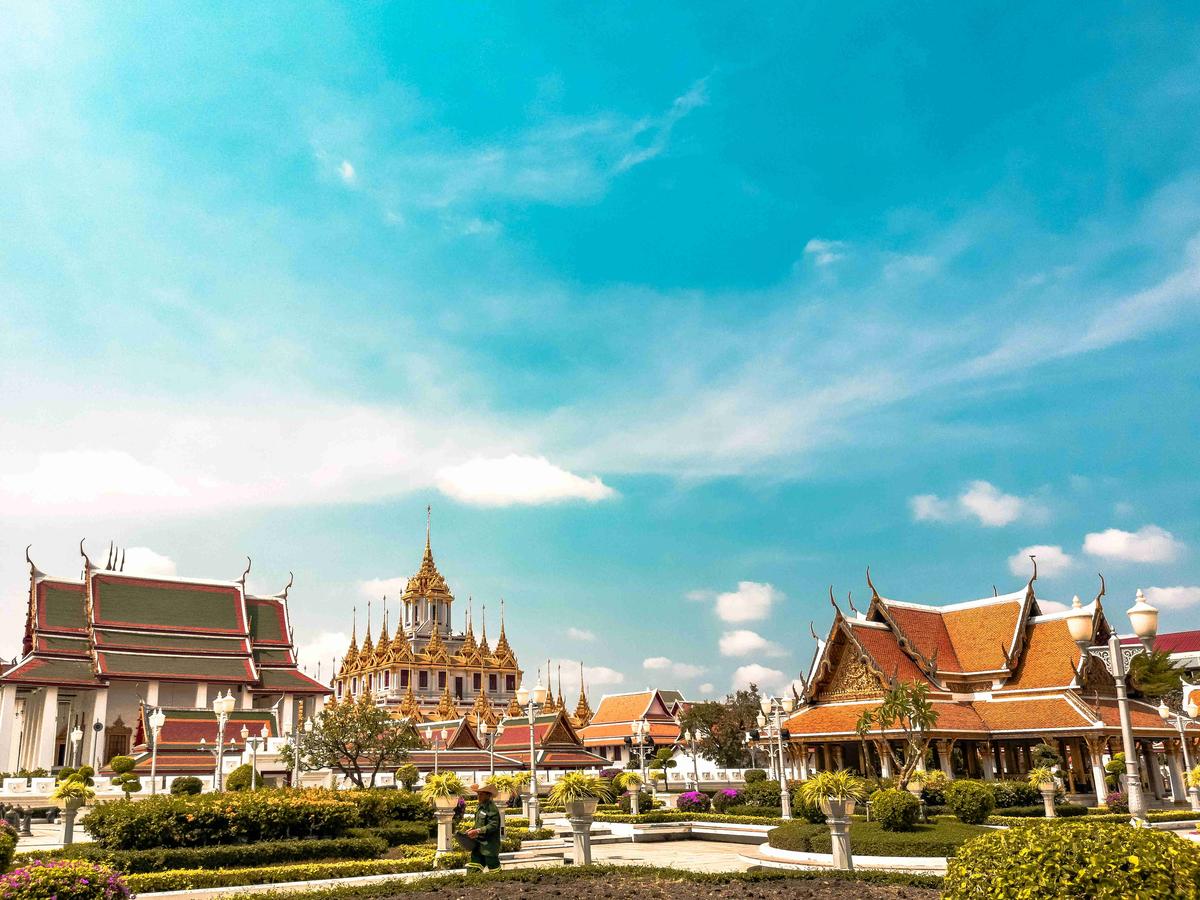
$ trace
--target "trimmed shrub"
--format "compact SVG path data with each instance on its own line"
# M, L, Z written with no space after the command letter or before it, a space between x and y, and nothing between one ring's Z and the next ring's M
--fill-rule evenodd
M810 802L803 797L798 786L792 795L792 806L794 815L803 821L813 824L824 824L828 819L817 803Z
M681 811L688 812L708 812L711 806L710 797L706 794L699 791L691 791L680 794L676 803L676 808Z
M942 896L951 900L982 897L995 898L1056 898L1061 897L1116 898L1132 897L1195 898L1200 880L1200 847L1167 833L1125 825L1082 822L1059 824L1045 823L999 831L969 842L949 865Z
M373 836L383 840L388 847L421 844L433 834L434 822L406 822L402 821L368 828L357 828L349 830L348 835L355 837L364 836Z
M779 818L783 815L780 807L762 807L754 806L740 805L730 807L725 810L724 815L746 818L763 819L770 819Z
M354 804L358 812L360 824L365 827L380 826L396 822L433 821L434 815L432 805L421 798L419 794L402 790L374 788L376 789L359 789L336 792L339 798Z
M130 889L122 878L109 868L81 860L69 860L35 861L0 876L0 898L7 900L126 900L130 895Z
M990 832L985 828L945 820L934 825L918 824L909 832L888 832L876 822L853 821L850 827L850 841L854 855L890 856L953 857L960 847L974 838ZM831 853L831 838L828 827L794 822L778 827L769 832L768 841L773 848L826 854Z
M822 826L811 823L791 822L774 828L768 834L768 842L771 847L783 850L797 852L815 852L812 848L813 839L822 830L827 830Z
M745 770L743 777L744 783L748 786L757 782L761 782L767 780L767 772L762 769L753 768Z
M239 766L233 770L224 779L224 789L230 791L243 791L250 790L253 782L254 790L261 790L266 786L260 773L252 769L251 765L247 763Z
M14 854L18 839L18 833L16 828L0 819L0 872L8 871L12 863Z
M1025 781L1006 780L987 783L993 794L996 807L1009 807L1034 805L1041 802L1041 795L1039 790Z
M739 789L727 788L716 791L711 798L712 810L719 813L727 811L730 807L742 805L742 793Z
M1109 812L1126 814L1129 812L1128 797L1124 791L1113 791L1107 795L1105 804Z
M135 761L132 757L125 755L117 755L110 759L108 765L114 773L111 783L125 792L127 800L131 793L141 792L142 787L139 777L134 773Z
M405 764L397 768L395 775L396 781L407 791L412 792L419 780L420 774L418 768L414 765L410 764Z
M878 822L883 831L900 832L912 831L920 816L920 802L909 792L893 788L886 790L876 791L870 798L872 820Z
M170 789L171 795L196 795L201 793L203 784L199 778L194 776L181 776L173 779Z
M950 780L946 774L939 769L932 769L922 775L922 783L921 799L929 806L946 806L945 791L946 787L950 784Z
M49 851L31 851L18 855L18 861L32 861L38 859L78 859L107 866L121 873L130 874L177 869L204 868L229 868L241 866L275 864L337 858L354 859L372 859L382 856L389 846L381 835L367 833L345 838L265 842L168 849L111 850L94 843L80 843Z
M992 816L1022 818L1045 818L1045 806L1041 805L1005 808L998 808L993 811ZM1086 815L1089 808L1080 804L1055 804L1056 815L1060 817L1073 817Z
M653 798L646 790L640 793L638 809L643 813L649 810L658 810L664 808L664 801ZM631 813L632 807L632 793L624 793L618 799L618 804L622 813ZM543 806L543 812L548 811Z
M951 783L945 790L947 806L962 823L975 825L983 824L995 807L995 794L983 783L967 780L959 780Z
M743 802L745 806L767 808L779 808L781 801L781 789L779 780L761 780L748 784L743 790Z
M134 803L111 801L98 804L82 819L83 828L102 846L112 849L148 849L308 838L341 837L348 828L360 823L355 804L339 796L340 792L321 789L293 790L265 789L260 791L240 793L223 792L188 796L157 795Z

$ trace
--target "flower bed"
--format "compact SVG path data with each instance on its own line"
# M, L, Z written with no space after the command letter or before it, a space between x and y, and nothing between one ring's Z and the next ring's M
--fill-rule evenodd
M1016 818L1045 818L1045 808L1044 804L1019 807L999 808L993 811L993 815L997 817ZM1055 804L1055 811L1058 817L1075 817L1089 814L1089 808L1080 804Z
M163 848L143 850L113 850L94 843L82 843L44 852L31 851L17 856L18 863L37 859L79 859L102 864L124 873L154 872L171 869L214 868L276 864L323 859L373 859L383 856L389 845L379 836L361 836L340 838L270 842L236 845L219 845L189 848Z
M352 860L219 870L209 869L184 869L138 874L128 876L129 887L136 892L149 892L292 882L373 875L428 871L440 868L459 868L465 865L468 855L457 851L446 854L436 860L433 849L413 849L402 858L375 860Z
M663 810L644 813L636 816L629 814L596 813L595 822L605 822L635 824L699 821L712 822L722 822L732 824L748 824L771 825L781 824L785 821L777 817L743 816L712 813L695 813Z
M1082 817L1063 820L1045 820L1044 824L1053 825L1064 822L1105 823L1116 823L1127 824L1130 819L1129 813L1097 813L1090 810ZM1193 811L1158 811L1148 813L1146 819L1152 823L1183 822L1200 820L1200 815ZM986 822L990 825L1018 826L1031 824L1030 817L1019 817L992 815Z
M850 826L850 843L853 855L887 856L950 857L956 855L959 847L971 839L990 832L987 828L951 821L942 821L932 825L915 825L912 831L894 832L884 830L878 822L853 822ZM831 853L831 836L828 826L799 822L792 822L773 829L768 836L770 846L783 850L826 854Z
M35 860L0 876L0 897L4 900L126 900L130 895L130 889L124 879L111 869L82 860L65 859L44 861Z
M336 792L318 789L296 790L281 789L239 793L211 793L194 796L161 795L130 803L118 800L98 804L82 821L83 828L101 845L114 849L146 849L238 843L311 837L322 838L341 837L349 827L359 823L359 813L356 804L341 798Z

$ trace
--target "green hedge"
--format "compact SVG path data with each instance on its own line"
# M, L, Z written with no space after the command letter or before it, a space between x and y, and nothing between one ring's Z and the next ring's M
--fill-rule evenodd
M37 859L81 859L106 865L120 872L132 874L174 869L215 868L275 864L324 859L371 859L382 857L389 845L380 837L364 835L344 838L266 842L238 845L222 845L188 848L165 848L138 850L112 850L95 843L80 843L53 850L24 852L15 859L18 864Z
M84 817L81 824L87 833L106 848L128 850L259 842L303 838L338 838L360 821L357 805L340 797L337 792L319 789L302 790L272 789L240 793L208 793L195 796L158 795L132 803L119 800L100 803Z
M1161 822L1187 822L1192 821L1200 823L1200 814L1193 811L1155 811L1147 814L1147 820L1152 823ZM1128 824L1130 817L1128 813L1094 813L1090 808L1082 820L1088 823L1113 823ZM990 825L1015 826L1032 824L1030 816L1010 816L992 815L986 822ZM1045 824L1054 825L1064 821L1060 819L1046 821ZM1079 816L1076 812L1069 816ZM1073 821L1068 817L1065 821Z
M1065 825L1049 822L998 831L968 843L948 866L944 896L948 900L979 898L1038 900L1046 898L1194 898L1200 896L1200 846L1167 833L1124 825L1076 819Z
M781 819L776 817L743 816L709 813L693 813L664 810L644 813L637 816L622 814L596 814L594 820L600 822L630 823L634 824L651 823L700 821L739 824L779 825L785 822Z
M856 855L891 856L952 857L965 842L990 831L986 828L955 822L944 821L933 825L915 825L912 831L902 832L885 831L878 822L853 822L850 826L850 840L852 853ZM831 836L827 826L800 822L792 822L773 829L768 836L768 842L773 847L784 850L826 854L831 853Z
M468 855L457 851L446 854L435 862L434 850L424 850L398 859L352 860L223 870L201 869L182 869L131 875L127 879L130 889L138 893L261 884L282 883L373 875L428 871L438 868L458 868L464 866Z
M434 832L434 822L395 822L390 824L366 828L351 828L348 834L352 836L373 837L383 840L388 847L421 844L431 837Z
M427 821L432 822L434 818L433 807L416 793L404 790L378 788L337 791L338 797L354 804L359 814L359 823L365 827L382 826L397 822Z
M1044 804L1028 806L1003 808L994 810L994 816L1017 818L1045 818L1045 808ZM1055 810L1058 817L1074 817L1088 814L1088 807L1080 804L1055 804Z

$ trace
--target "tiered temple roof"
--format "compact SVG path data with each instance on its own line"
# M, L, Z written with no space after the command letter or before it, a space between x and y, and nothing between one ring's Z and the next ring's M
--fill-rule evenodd
M670 708L683 699L677 691L649 690L638 692L604 695L590 722L580 732L584 745L590 747L618 745L632 735L634 723L643 720L647 722L650 739L658 746L670 746L678 742L681 731Z

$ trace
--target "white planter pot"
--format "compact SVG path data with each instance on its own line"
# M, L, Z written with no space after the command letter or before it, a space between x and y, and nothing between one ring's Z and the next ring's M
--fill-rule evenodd
M566 801L564 805L566 814L569 819L585 819L590 820L594 817L597 806L599 802L597 798L582 798L580 799Z
M826 798L819 800L819 806L821 810L827 817L841 819L849 818L853 813L855 806L855 801L851 799L847 800L833 800Z
M441 810L452 809L457 806L459 799L458 795L452 795L448 796L442 796L434 798L434 807Z

